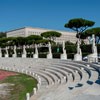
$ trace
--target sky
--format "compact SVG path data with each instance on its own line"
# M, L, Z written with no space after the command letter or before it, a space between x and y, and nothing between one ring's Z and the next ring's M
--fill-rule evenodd
M15 29L23 27L28 27L26 26L33 27L42 28L58 30L61 30L72 31L67 28L64 27L64 24L68 22L70 19L77 18L82 18L96 22L94 23L96 24L92 27L100 27L100 0L0 0L0 31L4 31L2 32L13 30L11 29Z

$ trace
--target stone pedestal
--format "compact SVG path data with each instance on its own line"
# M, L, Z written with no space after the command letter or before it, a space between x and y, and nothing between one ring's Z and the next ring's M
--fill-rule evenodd
M0 57L2 57L2 53L0 53Z
M38 58L38 54L34 54L33 56L34 58Z
M5 54L6 59L8 57L10 56L7 54Z
M22 58L26 58L26 54L22 54Z
M82 55L78 54L75 54L74 57L74 61L82 61Z
M52 59L53 57L52 58L52 53L48 53L50 54L47 54L47 59Z
M89 63L94 62L98 62L98 57L96 53L88 55L88 61Z
M16 54L13 54L14 59L16 56Z
M67 58L67 54L61 54L61 57L59 58L64 59L66 60Z

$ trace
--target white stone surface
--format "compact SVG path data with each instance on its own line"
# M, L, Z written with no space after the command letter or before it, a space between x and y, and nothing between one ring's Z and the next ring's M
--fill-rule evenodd
M35 95L34 95L29 99L32 100L99 100L100 98L100 94L99 89L100 85L95 82L99 79L98 78L99 74L97 70L93 67L94 65L86 62L78 62L66 60L54 59L45 59L23 58L0 58L0 65L3 65L0 68L6 69L8 66L9 70L13 70L11 69L14 68L16 69L16 71L22 72L22 68L23 69L26 71L27 69L28 73L27 73L28 75L31 70L32 74L33 72L36 79L41 78L41 82L40 89L36 91ZM59 82L62 81L64 77L66 77L67 83L63 82ZM94 83L91 85L86 82L89 81ZM97 68L100 67L100 65L97 66L95 63L95 66ZM82 84L82 86L78 86L78 82L80 84ZM79 73L75 73L75 70L79 71L77 72ZM86 65L91 65L87 67ZM80 69L85 68L82 70ZM67 74L69 73L70 75ZM72 88L74 89L71 89Z
M66 60L67 60L67 54L61 54L61 59Z
M53 59L52 54L47 54L47 59L52 59L52 57Z
M82 61L82 56L79 54L75 54L74 56L74 60L77 61Z

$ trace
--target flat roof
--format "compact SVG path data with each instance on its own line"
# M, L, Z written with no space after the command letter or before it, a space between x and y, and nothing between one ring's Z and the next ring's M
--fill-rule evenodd
M38 29L50 31L54 31L65 32L75 33L76 32L67 31L59 30L49 29L43 28L31 27L27 26L25 27L24 27L13 29L9 31L7 31L7 33L10 32L22 29L29 28L34 29Z

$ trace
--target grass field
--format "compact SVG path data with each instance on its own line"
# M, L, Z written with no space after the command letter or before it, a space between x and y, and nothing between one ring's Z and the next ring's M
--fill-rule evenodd
M4 98L2 99L1 97L0 100L25 100L26 94L28 91L29 93L32 92L34 86L35 88L37 84L37 80L32 78L33 77L28 76L24 74L19 74L19 73L16 75L7 77L6 79L0 81L0 84L5 83L15 84L14 85L9 87L11 88L10 91L10 95L8 95Z

